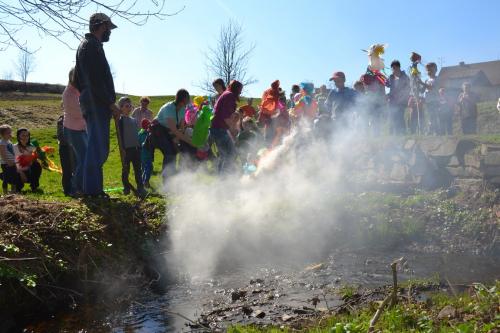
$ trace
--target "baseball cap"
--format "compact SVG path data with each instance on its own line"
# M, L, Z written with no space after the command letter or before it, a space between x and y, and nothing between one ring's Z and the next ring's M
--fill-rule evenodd
M109 23L111 29L113 29L117 28L117 27L106 14L102 13L95 13L90 17L89 24L90 26L98 25L104 23Z
M330 81L335 80L333 79L338 79L340 78L345 80L345 74L343 72L339 71L335 72L334 72L332 76L329 80Z

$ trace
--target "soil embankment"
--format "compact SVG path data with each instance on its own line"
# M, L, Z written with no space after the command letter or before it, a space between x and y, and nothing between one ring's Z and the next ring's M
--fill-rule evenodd
M133 280L144 283L144 267L148 262L152 249L156 246L163 227L164 199L151 199L146 202L114 200L107 202L81 201L61 202L40 201L12 195L0 197L0 321L2 325L0 331L4 332L30 321L40 315L44 308L48 313L64 306L71 305L104 293L109 296L120 295L124 287Z

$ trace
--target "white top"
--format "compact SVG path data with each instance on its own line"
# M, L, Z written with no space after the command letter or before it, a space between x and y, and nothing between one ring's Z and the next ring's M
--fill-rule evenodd
M0 164L6 164L10 163L15 162L14 148L13 145L10 140L8 140L0 139L0 146L3 146L1 149L0 147L0 150L4 150L4 146L5 148L5 158L6 159L2 158L2 154L0 152Z

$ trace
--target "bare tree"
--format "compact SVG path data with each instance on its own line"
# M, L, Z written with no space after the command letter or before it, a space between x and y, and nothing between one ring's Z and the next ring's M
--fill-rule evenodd
M0 50L4 50L12 45L27 51L25 43L20 42L18 35L25 28L35 28L39 33L55 38L69 47L68 40L64 37L69 34L81 39L81 30L85 31L88 24L88 17L84 14L88 12L88 7L96 12L101 11L108 13L111 17L116 16L137 25L143 25L152 17L163 19L167 16L172 16L183 10L183 8L173 13L165 13L164 6L166 0L151 0L147 1L129 0L21 0L14 1L10 0L4 1L0 0Z
M34 55L31 53L25 50L20 50L19 56L16 65L16 70L19 77L22 82L24 82L24 91L26 94L27 90L27 81L28 75L34 71L35 67Z
M244 86L257 82L256 80L248 76L248 62L255 48L255 43L245 47L242 26L234 21L229 21L226 25L222 26L215 47L210 47L206 55L206 60L207 74L209 78L202 82L200 87L208 92L213 92L212 81L215 78L222 78L227 84L232 80L239 80Z
M13 75L11 71L5 71L2 76L2 79L5 80L11 80L13 79Z

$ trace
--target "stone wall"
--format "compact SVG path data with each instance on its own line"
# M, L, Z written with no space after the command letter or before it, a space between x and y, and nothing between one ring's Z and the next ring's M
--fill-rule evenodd
M447 187L455 182L463 180L468 181L486 182L495 186L500 186L500 144L486 143L471 139L451 137L422 137L424 138L412 139L395 138L369 143L356 148L361 154L355 154L354 158L346 163L347 167L356 172L350 172L357 180L365 182L373 182L413 184L425 188Z

